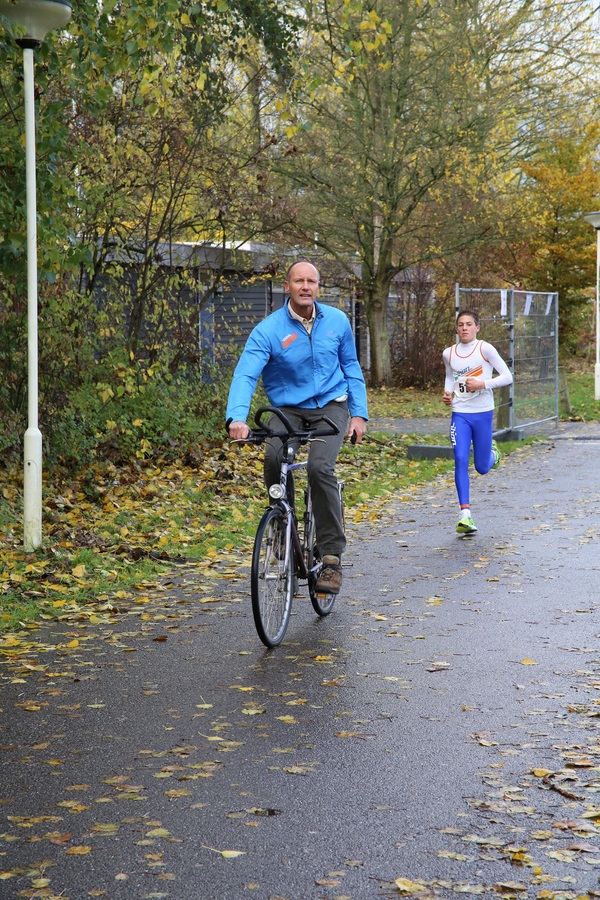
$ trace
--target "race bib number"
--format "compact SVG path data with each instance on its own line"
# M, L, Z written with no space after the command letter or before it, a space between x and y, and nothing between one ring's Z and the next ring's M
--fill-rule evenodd
M456 396L463 400L469 400L479 395L482 391L468 392L467 387L466 380L468 376L466 375L456 377L454 385L454 392Z

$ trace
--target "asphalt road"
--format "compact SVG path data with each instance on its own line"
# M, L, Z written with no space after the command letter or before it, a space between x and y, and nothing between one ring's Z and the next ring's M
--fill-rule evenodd
M116 613L103 609L1 643L0 897L202 900L416 897L496 896L564 900L600 896L600 766L599 714L600 433L580 428L504 458L499 470L473 480L473 512L480 531L468 538L453 533L458 510L449 476L366 511L350 526L344 589L330 617L318 621L307 598L297 599L285 644L273 651L265 651L254 633L248 598L248 560L233 553L219 564L180 569L155 592L144 587Z

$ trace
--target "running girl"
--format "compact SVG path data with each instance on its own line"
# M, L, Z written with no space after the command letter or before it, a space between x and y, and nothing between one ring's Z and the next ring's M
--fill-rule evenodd
M459 311L455 328L460 342L444 350L443 357L446 373L443 398L445 404L452 407L450 435L455 461L455 481L461 513L456 529L459 534L473 534L477 528L471 515L469 469L470 448L472 443L475 469L480 474L486 474L492 467L496 468L500 464L501 454L493 437L494 389L512 384L512 375L506 364L492 345L477 338L480 328L479 315L471 309ZM499 374L492 378L494 370Z

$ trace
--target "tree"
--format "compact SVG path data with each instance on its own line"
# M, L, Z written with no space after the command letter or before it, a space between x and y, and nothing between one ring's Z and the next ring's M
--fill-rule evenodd
M40 370L41 404L59 408L81 380L93 373L92 357L106 359L118 348L121 360L142 357L151 365L165 342L165 298L171 286L158 276L157 247L179 240L243 240L253 236L261 223L252 204L259 192L254 158L265 148L248 147L241 122L236 131L231 110L249 86L239 75L241 63L251 55L281 77L287 71L296 29L295 19L275 0L209 0L200 3L193 0L82 0L75 5L67 34L51 34L36 53L38 196L38 231L40 286ZM22 119L21 54L8 33L0 30L0 135L3 157L0 185L0 288L3 298L0 340L0 419L13 424L25 401L25 188ZM113 292L102 309L90 302L90 291L98 276L135 260L136 276L128 288ZM197 309L182 311L178 334L182 343L191 341L197 330ZM168 361L176 367L186 356L177 347Z
M359 266L358 288L366 310L371 341L372 379L375 384L390 383L391 367L388 334L388 297L393 278L404 269L448 256L476 243L500 238L497 214L501 200L516 183L516 165L533 149L541 131L556 113L556 103L588 76L591 55L590 9L570 0L548 5L544 0L484 0L459 3L448 0L318 0L310 8L312 15L302 70L298 74L299 110L279 159L280 169L297 193L299 231L352 272Z
M534 159L523 163L522 189L527 202L529 229L524 239L511 245L501 258L505 275L514 283L535 290L559 292L560 298L560 343L562 352L573 353L582 350L582 333L586 326L586 313L590 308L590 286L595 283L596 244L592 230L583 217L586 212L597 209L600 205L600 166L598 159L600 128L595 122L578 130L572 121L570 129L564 121L557 128L547 134ZM588 339L591 323L587 321Z
M157 0L152 4L131 4L128 20L108 15L106 42L88 49L95 22L93 8L84 28L83 52L102 73L109 90L99 109L87 92L78 92L76 121L71 133L79 183L78 219L86 225L77 244L86 246L88 261L82 268L81 289L91 292L98 277L119 276L124 262L135 277L123 288L126 308L124 342L130 355L146 354L152 363L160 348L166 346L165 320L168 306L188 275L171 273L165 280L165 248L181 240L221 242L250 239L257 228L251 177L247 177L262 149L248 144L243 123L235 129L231 112L249 88L248 81L239 75L241 62L250 54L277 73L287 70L287 52L294 35L293 21L272 2L200 4ZM195 302L178 329L179 338L193 338L196 332L198 307ZM159 41L155 36L155 26L159 20L170 26ZM199 302L212 294L219 272ZM171 366L185 357L177 347ZM128 58L119 58L125 47Z

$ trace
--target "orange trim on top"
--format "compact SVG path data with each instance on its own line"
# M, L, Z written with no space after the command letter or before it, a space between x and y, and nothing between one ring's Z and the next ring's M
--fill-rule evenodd
M282 342L282 346L284 349L288 347L293 341L297 339L298 335L297 332L294 332Z
M468 359L477 349L477 345L482 343L482 341L477 341L476 340L475 345L471 351L465 356L461 356L458 352L458 349L456 349L456 354L459 359ZM457 348L461 345L459 344L461 343L453 345Z
M471 370L467 373L466 374L470 377L476 377L480 375L483 375L483 368L481 365Z

